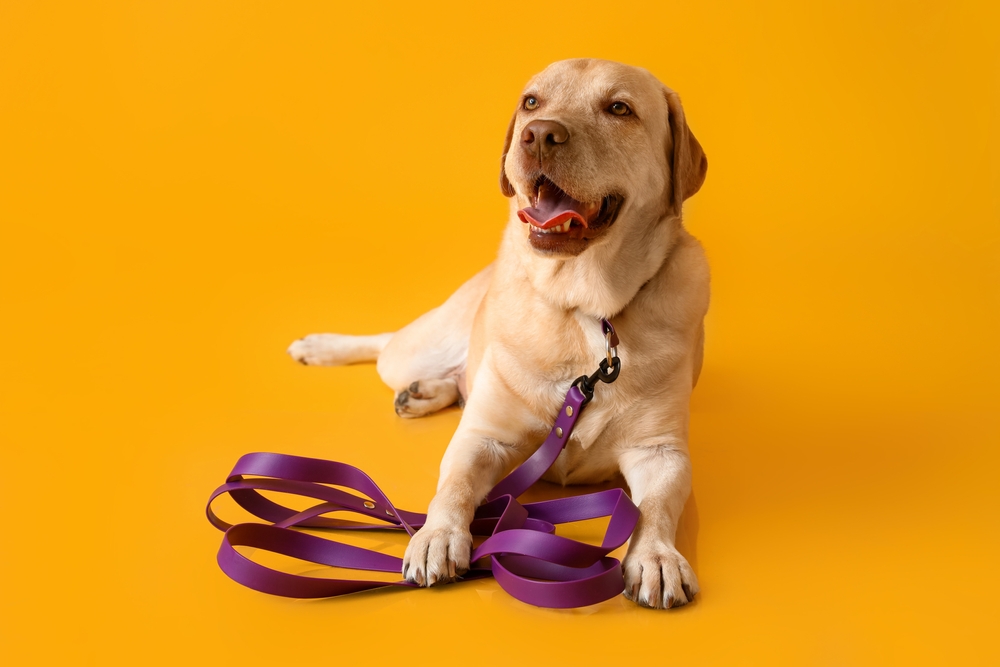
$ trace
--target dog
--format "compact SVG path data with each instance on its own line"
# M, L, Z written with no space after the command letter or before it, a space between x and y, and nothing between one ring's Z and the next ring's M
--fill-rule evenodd
M404 556L403 577L424 587L454 580L468 569L472 543L469 526L477 507L500 478L532 454L545 438L571 382L606 356L600 318L609 318L620 335L621 376L614 385L602 385L546 479L561 484L598 483L622 474L641 515L623 563L626 597L648 607L667 608L689 604L699 591L696 574L675 547L675 532L692 484L688 444L689 400L702 366L705 316L709 301L709 272L704 250L682 225L682 203L701 188L708 168L704 151L689 128L678 95L644 69L592 58L555 62L529 81L509 124L501 160L500 188L510 200L510 215L496 260L464 284L444 303L395 333L370 336L314 334L294 342L287 352L307 365L336 365L375 361L381 378L395 393L395 411L404 418L420 417L458 403L465 411L442 460L438 485L424 526L411 538Z

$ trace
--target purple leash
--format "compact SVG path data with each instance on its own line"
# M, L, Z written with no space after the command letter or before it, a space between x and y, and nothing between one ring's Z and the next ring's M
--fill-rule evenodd
M418 587L406 580L394 582L321 578L289 574L260 565L241 554L235 547L252 547L327 566L382 572L401 572L403 559L312 535L293 528L377 529L401 529L412 535L425 523L426 515L396 508L382 490L362 471L345 463L272 453L249 453L239 459L224 484L211 493L206 511L210 523L226 532L216 560L230 578L252 589L276 595L299 598L330 597L390 586ZM640 512L623 490L617 489L541 502L521 504L515 500L550 468L568 441L598 382L613 383L622 368L616 352L618 338L610 322L602 320L608 355L594 375L577 378L571 386L547 439L531 457L497 484L477 510L470 528L473 535L488 536L471 554L471 568L460 580L478 579L492 575L506 592L520 600L540 607L565 608L584 606L610 599L625 590L620 561L607 555L625 543L633 532ZM555 525L606 516L611 517L600 547L555 535ZM245 510L268 523L227 524L212 511L212 500L227 492ZM261 490L293 494L318 500L319 504L299 512L263 497ZM322 517L334 511L350 511L381 522L385 525ZM364 494L366 498L327 485L334 485Z

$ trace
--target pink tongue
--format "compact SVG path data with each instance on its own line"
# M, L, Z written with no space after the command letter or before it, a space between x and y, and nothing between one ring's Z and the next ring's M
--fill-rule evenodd
M522 209L518 211L518 217L523 222L544 229L564 224L568 220L574 220L586 227L588 226L586 212L588 207L560 190L543 186L539 193L539 197L536 206Z

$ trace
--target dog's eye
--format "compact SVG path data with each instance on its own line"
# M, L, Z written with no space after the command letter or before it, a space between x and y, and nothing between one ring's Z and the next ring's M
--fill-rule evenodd
M622 102L613 102L608 109L611 113L615 115L622 116L630 115L632 112L628 105Z
M523 106L525 110L533 110L539 107L539 101L535 98L530 96L525 98Z

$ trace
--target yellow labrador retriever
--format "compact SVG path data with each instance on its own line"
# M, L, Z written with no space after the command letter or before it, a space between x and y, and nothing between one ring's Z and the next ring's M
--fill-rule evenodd
M502 192L511 199L511 213L496 261L459 288L445 303L393 334L371 336L311 335L290 345L289 354L304 364L335 365L377 360L379 376L396 392L395 409L403 417L419 417L464 400L464 413L442 461L437 493L429 505L427 524L412 537L405 554L403 575L422 586L453 580L468 568L472 542L469 527L475 510L498 480L537 449L547 434L571 382L606 355L600 318L610 318L620 335L621 378L613 385L602 385L546 479L563 484L600 482L622 473L642 514L623 565L627 597L649 607L668 608L690 602L699 590L695 573L674 545L676 527L690 490L688 445L689 399L702 364L703 324L709 301L709 271L701 245L681 225L682 202L700 189L708 169L704 152L688 127L678 96L645 70L602 60L576 59L554 63L528 82L507 132L500 178Z

